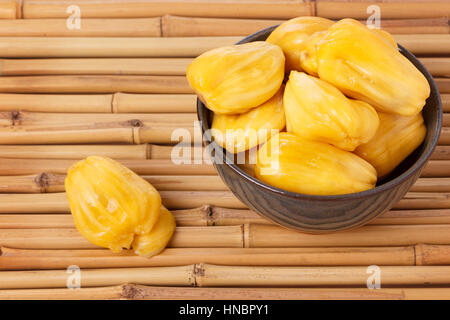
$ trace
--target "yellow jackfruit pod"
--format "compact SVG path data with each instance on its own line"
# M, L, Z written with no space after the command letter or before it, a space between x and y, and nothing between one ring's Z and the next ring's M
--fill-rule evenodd
M356 20L348 19L343 19L329 28L325 37L320 43L318 51L318 74L320 78L334 85L348 96L367 102L379 111L407 116L415 115L421 111L430 93L430 87L424 75L405 57L385 39Z
M379 123L378 116L374 108L364 102L347 98L334 86L320 79L301 72L292 71L286 86L283 100L286 117L288 131L308 139L329 143L344 150L353 151L357 146L370 140L376 133Z
M318 68L318 58L317 53L322 40L324 39L327 34L327 31L320 32L316 32L305 41L302 49L300 53L300 65L302 69L311 75L317 76ZM394 38L387 32L383 30L377 29L371 29L371 31L382 37L386 41L390 44L397 49L397 44Z
M394 37L388 32L384 30L380 29L369 29L379 35L381 37L396 49L398 50L398 46L396 41Z
M161 198L157 190L149 183L121 164L109 158L96 156L90 156L78 162L69 168L65 182L65 187L74 221L78 230L88 241L99 246L108 248L115 252L119 252L124 248L129 249L135 236L149 233L158 220L160 214Z
M376 172L372 165L361 158L350 152L344 151L329 144L308 140L291 133L282 132L278 135L274 136L259 149L255 171L256 177L266 183L279 188L293 192L314 195L334 195L358 192L370 189L374 187L377 179ZM271 139L278 139L277 143L273 143Z
M278 92L271 98L259 106L245 113L236 115L230 115L214 114L211 128L211 132L215 142L230 152L237 153L248 150L266 141L274 132L277 133L285 127L285 115L283 107L283 96L284 86L282 86Z
M284 63L285 59L280 47L263 41L257 41L238 45L218 48L205 52L198 57L188 66L186 76L192 88L209 109L219 114L231 114L244 113L268 100L277 92L281 85L284 77Z
M317 55L318 47L320 43L327 33L326 34L326 30L321 32L317 32L310 36L307 41L305 41L303 48L300 52L299 61L301 68L309 74L312 75L317 76L318 64L317 59Z
M274 30L265 41L281 46L286 58L286 71L297 70L302 70L302 67L300 63L300 55L303 49L303 46L306 40L317 32L327 30L334 22L331 20L319 17L312 17L306 16L304 17L300 17L289 20L283 23Z
M175 218L169 210L163 206L161 206L161 210L159 218L157 222L150 232L142 235L137 235L134 239L132 246L135 253L139 255L147 258L155 255L161 252L167 245L173 234L175 230L176 225Z
M376 168L379 178L383 178L393 171L398 165L422 143L426 135L426 128L424 124L423 118L421 113L416 115L407 117L393 114L379 113L380 125L376 134L369 142L361 145L355 151L355 153L369 162Z

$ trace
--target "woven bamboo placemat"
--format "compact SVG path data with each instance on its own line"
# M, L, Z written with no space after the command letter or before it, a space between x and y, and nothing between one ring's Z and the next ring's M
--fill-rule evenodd
M162 1L6 0L0 2L0 268L0 299L366 299L450 299L450 34L449 23L450 5L448 1L391 0L377 1L272 0ZM313 15L336 19L350 17L365 21L369 16L367 8L376 4L381 14L381 26L395 35L396 40L417 55L436 79L444 105L444 125L438 147L420 178L403 200L372 223L356 230L328 235L311 235L294 232L275 226L248 209L234 197L207 162L176 165L170 158L175 149L171 136L174 129L183 128L195 135L195 98L184 77L186 67L195 56L211 48L234 43L243 36L296 16ZM165 205L174 211L178 227L168 249L154 258L145 259L126 252L115 254L90 244L75 230L64 192L65 171L73 162L92 154L108 156L120 161L152 183L160 191ZM68 290L68 266L78 266L81 270L81 289ZM381 270L381 289L367 289L368 267L373 265ZM202 153L202 147L192 147L191 155ZM78 28L77 11L82 14Z

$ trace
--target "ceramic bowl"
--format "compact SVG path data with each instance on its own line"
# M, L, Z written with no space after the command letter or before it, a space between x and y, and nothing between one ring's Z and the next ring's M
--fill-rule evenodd
M306 195L287 191L267 184L255 178L243 171L221 147L214 145L215 152L221 152L224 160L214 165L222 179L235 196L247 206L264 217L284 227L310 233L321 233L345 230L362 226L393 207L404 196L419 177L424 167L437 144L441 128L442 118L442 109L441 102L437 87L430 74L414 55L399 45L400 52L414 64L426 76L431 88L431 93L423 110L424 121L427 128L427 132L424 142L386 178L379 182L375 188L361 192L341 195L325 196ZM197 99L197 111L204 135L204 144L212 143L210 134L206 131L210 128L212 113L201 101ZM276 26L255 33L238 42L239 44L248 42L265 40Z

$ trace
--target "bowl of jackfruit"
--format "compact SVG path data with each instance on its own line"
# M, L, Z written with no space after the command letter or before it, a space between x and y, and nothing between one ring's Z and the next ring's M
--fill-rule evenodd
M396 43L392 35L382 30L372 29L354 19L344 19L337 22L318 17L298 17L279 25L262 30L243 39L235 45L214 49L200 55L189 65L186 73L188 81L198 97L197 110L203 133L204 146L209 150L218 173L235 196L251 209L276 223L285 227L311 233L323 233L350 229L362 226L393 207L408 191L418 178L438 141L442 119L442 107L437 87L430 74L414 55Z

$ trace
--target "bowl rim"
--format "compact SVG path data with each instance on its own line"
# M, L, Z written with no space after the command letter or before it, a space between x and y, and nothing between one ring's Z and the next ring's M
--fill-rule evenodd
M438 143L442 127L442 104L440 94L436 84L432 76L422 63L409 51L398 43L399 50L406 58L416 66L419 65L422 70L419 70L426 78L430 86L430 96L433 91L436 93L438 114L436 121L436 129L430 143L431 147L424 151L413 165L397 177L371 189L354 193L341 194L337 195L312 195L293 192L269 185L258 179L249 175L237 165L233 161L229 161L229 153L212 139L207 123L209 119L203 119L202 109L206 107L197 96L197 117L201 124L204 143L214 144L214 150L220 150L224 160L219 165L226 165L242 178L262 189L266 190L279 195L298 199L307 200L334 201L363 198L375 195L393 188L407 180L425 165ZM255 39L275 29L279 25L275 25L258 31L245 37L235 44L241 44L251 42ZM215 161L213 161L214 166L218 165ZM207 135L207 141L205 141L205 135Z

